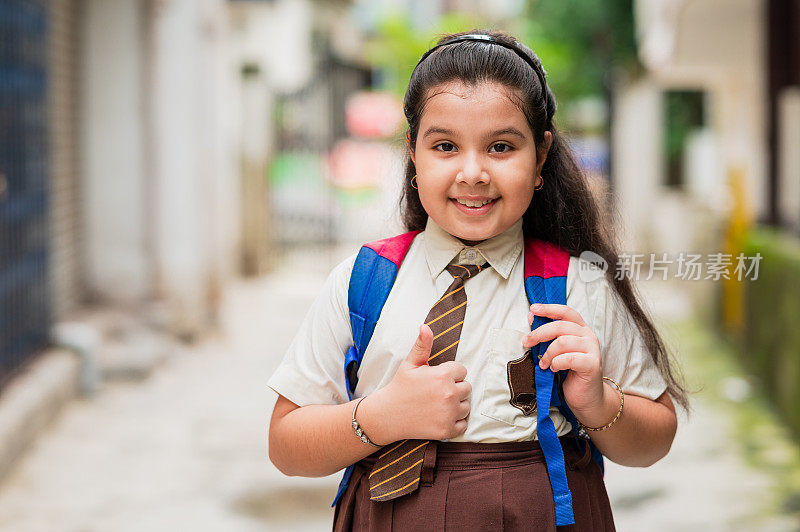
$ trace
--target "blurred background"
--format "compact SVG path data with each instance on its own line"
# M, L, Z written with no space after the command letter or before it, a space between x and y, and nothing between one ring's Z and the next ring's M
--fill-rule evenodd
M399 233L398 203L405 149L402 93L417 59L442 33L488 27L510 31L539 53L560 106L556 115L626 253L643 260L637 283L694 391L692 416L684 415L669 457L645 470L607 466L606 479L619 530L800 530L800 65L800 0L769 0L0 0L0 529L12 531L199 530L327 530L338 478L287 479L267 461L267 425L275 394L265 387L329 270L364 242ZM682 258L698 256L703 271L687 276ZM744 279L736 271L738 256L755 257ZM668 269L658 269L650 257L669 260Z

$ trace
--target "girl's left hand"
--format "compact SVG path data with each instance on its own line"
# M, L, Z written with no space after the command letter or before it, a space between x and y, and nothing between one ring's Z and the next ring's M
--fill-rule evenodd
M543 370L549 368L553 371L570 370L563 384L563 393L568 404L579 419L603 417L605 390L602 377L601 355L599 341L596 335L577 311L565 305L555 304L539 304L531 306L528 316L529 327L532 323L535 315L551 318L553 321L540 326L525 337L522 344L527 348L543 342L553 340L538 363Z

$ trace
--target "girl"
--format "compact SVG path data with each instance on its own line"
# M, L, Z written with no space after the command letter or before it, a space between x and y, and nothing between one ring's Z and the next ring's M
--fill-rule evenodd
M270 424L269 455L276 467L287 475L325 476L355 464L346 492L336 503L335 530L498 530L555 530L559 516L543 451L547 447L531 394L520 393L529 383L534 367L528 347L552 341L537 364L544 370L568 372L559 390L580 426L569 423L556 407L548 412L562 449L575 523L566 530L614 530L614 524L600 469L591 457L586 433L602 454L621 465L649 466L667 454L678 426L673 401L687 407L686 392L676 380L661 339L635 297L629 278L617 279L612 268L585 281L578 272L593 266L577 256L590 249L615 266L618 258L585 180L554 124L555 101L538 58L530 49L504 33L479 31L446 36L421 59L411 77L404 101L409 149L402 203L403 219L408 231L422 231L412 241L363 357L352 402L345 387L343 356L353 341L348 311L348 286L355 256L336 266L269 384L279 395ZM523 284L523 244L528 237L550 242L569 252L565 304L528 305ZM531 324L537 316L553 320L530 331Z

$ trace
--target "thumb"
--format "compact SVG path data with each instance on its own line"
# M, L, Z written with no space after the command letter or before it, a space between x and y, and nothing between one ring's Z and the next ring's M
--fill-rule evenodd
M430 355L433 339L433 334L429 326L423 324L420 327L417 339L414 345L407 356L406 361L415 367L426 365Z

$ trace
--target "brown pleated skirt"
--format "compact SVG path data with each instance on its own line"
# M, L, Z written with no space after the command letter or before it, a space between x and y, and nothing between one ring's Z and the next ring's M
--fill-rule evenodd
M615 531L611 509L599 465L592 461L587 441L571 436L561 437L567 468L567 479L573 498L574 525L556 527L554 503L544 457L538 442L519 442L490 444L438 442L427 446L419 490L388 502L370 502L368 476L378 452L357 463L346 491L336 506L333 528L335 532L354 531L500 531Z

